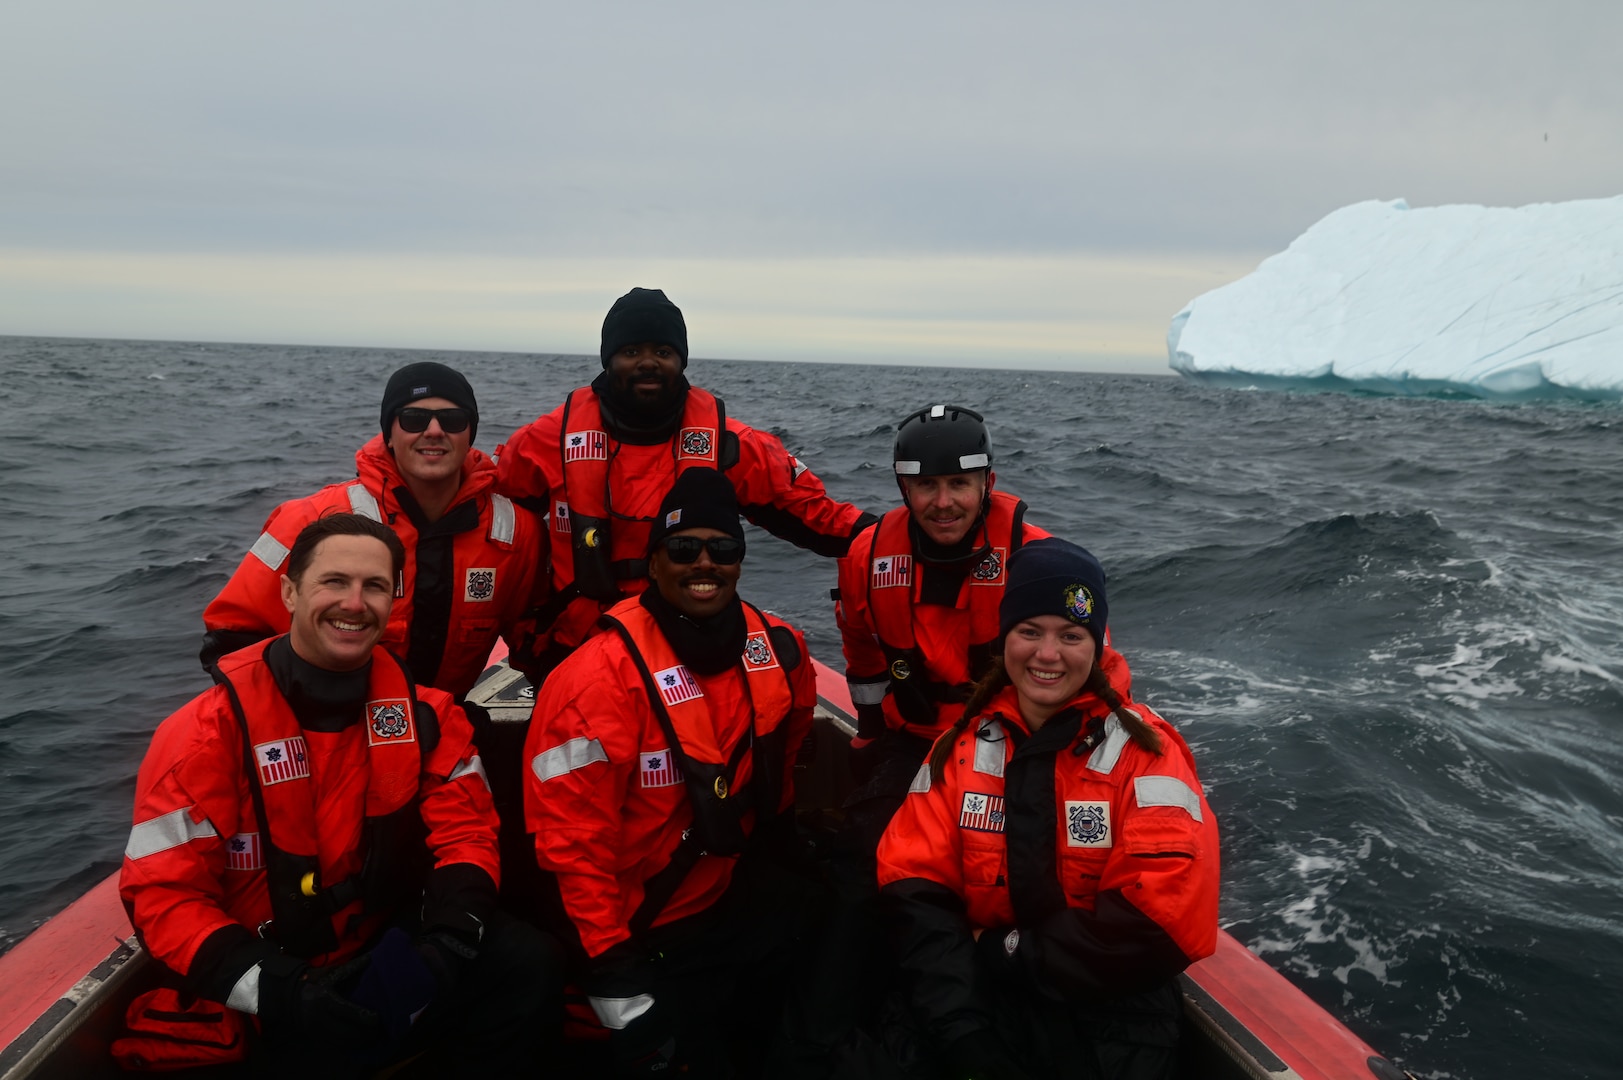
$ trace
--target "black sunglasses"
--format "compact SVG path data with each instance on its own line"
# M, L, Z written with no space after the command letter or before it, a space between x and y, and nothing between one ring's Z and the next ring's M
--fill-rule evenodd
M744 553L744 542L737 538L726 536L703 538L692 536L671 536L662 542L668 557L675 564L691 564L697 561L701 550L708 550L712 562L718 565L733 565L740 562Z
M447 433L459 433L467 429L470 423L470 416L468 411L462 408L431 409L418 407L405 407L398 412L398 421L402 430L409 433L420 433L426 430L432 420L438 420L442 430Z

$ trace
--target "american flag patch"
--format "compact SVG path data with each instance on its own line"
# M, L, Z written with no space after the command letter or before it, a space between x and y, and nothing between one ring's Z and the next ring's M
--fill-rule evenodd
M959 824L960 828L989 832L1000 833L1004 832L1004 797L975 792L965 792L962 803Z
M263 869L265 865L258 832L236 834L226 844L226 870L252 871Z
M302 736L296 736L288 739L254 745L255 758L259 768L261 783L267 786L296 779L307 778L311 775L306 742Z
M586 460L607 460L607 443L606 432L599 430L582 431L566 433L564 441L564 462Z
M654 678L664 704L669 707L704 696L699 686L686 667L680 664L655 673Z
M873 560L872 575L872 588L879 588L911 585L911 574L912 560L910 555L896 555L877 558Z
M567 534L571 531L569 509L567 502L556 502L553 508L551 518L553 530Z
M683 783L683 777L672 754L666 749L641 754L639 771L641 787L645 789L670 787Z

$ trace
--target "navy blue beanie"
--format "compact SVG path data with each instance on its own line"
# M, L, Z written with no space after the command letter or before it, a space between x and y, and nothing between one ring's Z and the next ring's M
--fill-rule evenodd
M1099 561L1085 549L1059 538L1046 538L1029 542L1018 549L1009 561L1007 586L999 607L1000 641L1020 622L1037 616L1058 615L1086 628L1102 650L1107 622L1106 575Z
M687 331L682 311L659 289L634 288L615 301L605 318L602 329L600 355L602 365L605 370L615 353L629 345L651 343L668 345L679 353L683 370L687 367L688 355Z

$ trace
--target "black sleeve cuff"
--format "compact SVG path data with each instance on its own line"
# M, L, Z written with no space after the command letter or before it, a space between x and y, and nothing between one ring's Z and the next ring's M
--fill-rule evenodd
M477 944L498 903L497 886L486 871L470 863L454 863L432 870L428 876L424 892L422 932L446 931L470 943Z

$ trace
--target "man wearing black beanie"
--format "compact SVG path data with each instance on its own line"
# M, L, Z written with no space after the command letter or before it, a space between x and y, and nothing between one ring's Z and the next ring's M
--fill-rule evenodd
M820 480L773 436L729 418L721 399L687 382L688 334L681 310L659 289L634 288L614 302L603 322L600 349L602 371L590 386L574 390L560 407L519 429L499 451L498 488L520 504L549 517L551 595L537 621L545 651L511 658L537 682L595 630L598 616L623 599L648 587L647 543L656 510L680 474L695 466L719 470L734 490L744 517L798 546L832 558L845 554L853 537L875 519L857 507L830 499Z
M739 599L737 591L745 550L734 487L715 469L684 470L659 506L648 549L651 587L609 609L606 629L560 663L538 692L524 755L526 821L540 866L554 876L566 924L558 928L565 940L578 941L576 979L608 1034L615 1075L686 1071L699 1076L727 1075L728 1043L762 1044L774 1030L787 974L795 968L786 955L811 907L806 883L778 867L793 853L793 761L811 726L816 697L814 670L799 632Z
M416 682L464 697L479 676L499 635L514 639L546 578L537 568L542 529L535 516L495 492L496 463L472 445L480 417L474 392L463 374L439 362L423 361L402 366L387 379L380 408L380 432L356 452L356 479L328 486L312 495L284 503L272 510L264 529L225 586L206 608L202 662L209 669L223 655L288 630L288 614L280 597L288 550L304 525L333 512L356 512L388 525L402 540L406 555L382 644L407 663Z

